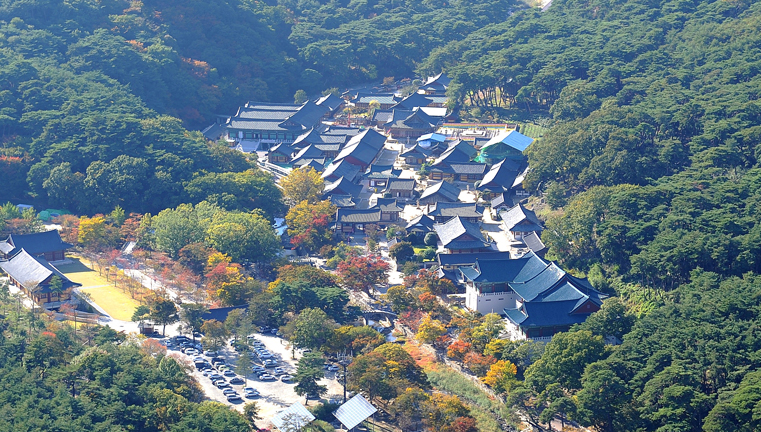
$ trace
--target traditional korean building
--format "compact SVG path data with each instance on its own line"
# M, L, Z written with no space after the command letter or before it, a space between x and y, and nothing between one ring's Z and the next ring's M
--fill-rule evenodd
M7 274L11 282L22 290L39 305L49 308L57 308L65 301L71 299L71 289L82 285L70 280L41 256L34 256L22 248L17 250L7 259L0 260L0 269ZM56 281L61 282L58 286Z
M416 144L410 148L403 151L400 155L407 165L415 166L419 166L426 162L429 157L431 157L431 153L429 150L422 147L418 144Z
M377 198L374 203L369 209L381 209L381 217L380 224L387 224L396 222L400 220L400 214L403 208L399 206L396 199L390 198Z
M542 223L533 211L526 209L522 204L518 204L510 209L499 213L504 229L510 233L515 240L522 241L523 237L533 232L540 234L544 229Z
M431 133L420 136L416 141L417 144L424 148L429 149L435 145L441 145L443 149L439 154L444 152L448 147L446 143L446 138L444 135L436 133Z
M433 218L426 215L421 215L409 222L405 227L406 232L409 234L414 234L420 238L423 239L426 234L434 231L434 227L435 223Z
M380 109L388 109L397 103L400 99L392 93L359 93L353 101L355 106L360 109L370 109L370 103L374 101L378 102Z
M292 143L301 135L320 124L321 118L328 108L319 106L308 100L302 105L255 102L249 102L244 106L239 108L238 112L226 121L227 136L229 140L238 142L246 140L256 143L274 144L282 142L287 143Z
M459 217L453 217L448 222L434 225L434 230L438 236L440 244L451 254L467 253L484 252L493 250L490 242L486 240L480 230L479 225L467 221Z
M445 181L442 181L431 185L425 189L418 200L418 205L424 205L435 204L441 202L458 202L461 191L457 186Z
M373 129L368 129L363 132L351 138L350 140L333 161L336 162L344 159L350 163L359 166L361 170L365 170L375 159L383 149L385 143L386 137Z
M483 179L476 188L478 191L482 192L482 198L488 200L502 193L509 192L512 188L521 170L519 163L511 159L505 159L492 166L490 170L486 173Z
M573 277L558 267L555 263L545 261L531 252L520 258L514 259L479 259L471 266L462 266L458 268L462 280L466 285L466 308L485 314L494 312L506 315L509 323L517 327L524 338L549 338L558 332L568 330L571 325L582 322L593 312L599 310L603 299L608 296L597 291L584 279Z
M362 186L354 183L343 177L342 177L334 182L326 185L323 194L323 199L329 199L331 195L349 195L353 197L358 197L362 189Z
M341 160L333 162L327 166L323 172L322 177L326 182L333 182L342 177L354 183L355 183L360 176L361 172L361 168L358 166L348 162L345 158Z
M523 153L534 140L534 139L526 136L514 130L498 134L484 145L481 150L481 157L487 162L492 163L504 159L511 159L522 164L525 159Z
M65 251L73 247L73 245L63 241L58 230L50 230L50 231L28 234L11 234L4 240L0 242L0 259L7 259L14 255L22 249L32 256L39 257L51 262L62 261L65 259Z
M451 81L446 74L442 72L436 76L428 77L421 87L417 91L427 95L445 95L448 87Z
M383 192L391 194L392 197L399 198L412 198L415 190L416 185L416 181L413 179L403 179L397 178L395 179L390 179L386 188Z
M362 176L364 179L368 180L368 184L371 189L376 188L385 188L391 180L399 178L402 171L398 169L394 169L393 165L383 165L371 164Z
M326 182L333 182L341 178L343 178L351 182L355 182L360 172L360 167L350 163L344 159L330 164L325 168L321 176Z
M454 163L447 165L435 165L430 167L430 180L448 180L465 182L470 183L474 183L483 179L488 169L487 165L481 163L472 162L468 163Z
M336 223L335 227L336 231L346 234L351 234L359 232L363 232L368 225L379 225L381 222L381 216L382 212L380 208L370 209L361 209L339 208L336 213Z
M448 202L435 202L437 203L427 205L423 212L433 218L436 223L444 223L453 218L458 217L473 224L479 224L483 218L483 214L484 208L476 203Z
M340 112L344 108L345 104L345 100L331 93L318 99L315 104L322 107L327 108L327 110L323 116L323 119L328 119L334 117L336 113Z

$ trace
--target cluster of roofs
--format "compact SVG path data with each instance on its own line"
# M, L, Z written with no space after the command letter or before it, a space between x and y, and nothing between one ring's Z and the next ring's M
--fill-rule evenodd
M529 194L521 187L528 169L524 152L534 140L505 125L477 125L449 123L447 128L441 127L447 116L446 93L450 81L443 73L426 80L418 92L404 97L391 91L364 89L345 92L341 97L330 95L298 105L249 102L234 115L207 128L204 133L210 140L222 136L246 150L246 142L254 149L266 148L268 162L286 169L315 169L325 181L323 196L337 207L333 228L337 234L350 235L362 234L368 227L404 226L407 232L422 238L431 231L437 235L439 276L453 281L464 293L466 307L483 313L500 312L518 329L523 337L544 338L566 329L598 309L605 295L595 291L587 281L567 274L554 263L543 260L545 247L541 240L542 222L521 203ZM338 125L329 120L347 106L371 112L364 120L368 128ZM500 246L483 231L499 230L508 241L509 247ZM407 205L415 208L410 217L404 217ZM485 212L495 223L484 224ZM423 178L415 174L419 169L426 173ZM400 142L405 143L401 151L396 150ZM469 192L477 192L476 203Z
M311 144L325 146L312 159L330 158L336 154L335 146L346 145L345 137L352 134L345 130L330 128L325 123L336 123L331 121L348 106L355 110L373 110L371 117L359 119L355 117L355 122L364 126L375 127L394 137L415 138L433 131L447 119L447 97L445 93L450 81L444 74L428 78L416 93L405 96L395 93L378 92L373 88L348 91L339 96L332 94L300 104L257 102L251 101L240 107L233 116L219 116L216 122L202 131L206 138L213 141L224 139L248 152L284 144L291 147L279 148L275 156L270 157L270 162L292 164L296 151L303 150L305 146L298 143L308 137ZM299 159L309 159L304 155L300 155Z
M64 275L51 263L61 262L65 261L65 251L74 246L63 241L57 230L43 232L30 234L12 234L0 243L0 268L9 278L12 283L21 289L39 305L50 308L58 307L63 302L71 298L71 288L82 286L70 280Z

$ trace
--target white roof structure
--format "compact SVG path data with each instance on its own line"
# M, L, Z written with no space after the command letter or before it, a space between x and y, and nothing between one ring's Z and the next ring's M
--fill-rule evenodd
M368 402L361 394L358 394L339 407L333 414L349 431L377 412L377 409Z
M297 402L289 407L277 413L270 421L282 432L294 432L299 430L314 420L315 418L303 405Z

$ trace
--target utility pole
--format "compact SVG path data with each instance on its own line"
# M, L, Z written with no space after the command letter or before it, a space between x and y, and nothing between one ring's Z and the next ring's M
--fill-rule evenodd
M346 403L347 399L347 369L348 365L352 363L352 355L344 353L338 355L338 363L342 366L343 372L342 382L343 386L343 403Z

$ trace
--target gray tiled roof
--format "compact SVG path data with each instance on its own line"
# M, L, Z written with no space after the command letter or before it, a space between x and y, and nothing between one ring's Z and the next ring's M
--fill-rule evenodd
M400 157L412 156L416 156L418 155L424 158L428 158L431 154L431 150L424 148L417 144L414 145L414 146L401 152Z
M24 249L21 249L7 260L0 260L0 268L11 277L29 290L40 284L37 288L37 292L44 293L52 291L46 282L51 276L58 276L62 282L62 289L65 290L72 287L81 285L70 280L53 266L47 262L44 258L33 256Z
M455 217L442 224L435 224L434 229L445 248L464 249L471 249L489 247L490 243L486 241L482 234L478 225L469 222L459 217ZM464 236L470 237L473 239L463 239Z
M407 230L413 230L417 229L422 230L428 232L433 231L433 227L435 223L433 219L426 215L422 215L409 222L405 228Z
M509 231L519 231L523 232L536 231L543 231L542 223L533 211L526 209L521 203L509 209L499 213L505 228Z
M454 163L450 165L451 171L455 174L483 175L487 170L487 164L471 163Z
M492 166L490 170L486 174L477 189L483 191L503 192L507 191L511 188L520 172L520 167L518 163L509 159L505 159L500 162Z
M356 204L352 196L350 195L331 195L328 200L334 205L339 208L354 208Z
M393 108L399 108L411 110L417 107L425 107L430 105L434 102L427 95L423 95L418 93L413 93L403 99L396 104Z
M352 182L355 180L360 171L360 167L357 166L350 163L345 160L341 160L335 163L335 161L327 166L323 172L322 179L343 177Z
M313 145L308 145L299 151L294 157L295 160L304 159L313 159L323 157L324 155L323 151Z
M333 194L346 195L350 195L354 197L358 196L362 189L362 186L353 183L344 177L341 177L334 182L326 185L323 195L326 197Z
M332 111L334 111L341 106L344 102L344 100L331 93L318 99L316 102L317 105L326 107Z
M44 232L28 234L11 234L4 240L0 242L0 252L9 255L14 254L23 248L29 253L33 255L38 255L50 252L65 250L74 246L63 241L58 230L50 230Z
M387 191L398 190L414 190L416 183L414 179L405 179L393 178L395 179L390 179L386 188Z
M392 93L377 93L369 94L359 93L357 97L354 102L357 103L366 103L368 104L374 100L382 104L386 105L395 104L397 100L396 96Z
M435 195L438 195L446 200L446 201L455 202L459 200L460 189L452 184L444 181L440 182L430 186L421 194L420 198L421 200Z
M381 219L381 209L365 209L339 208L337 211L336 218L337 222L344 223L378 223Z
M544 244L539 236L536 232L531 232L531 233L523 237L523 241L530 250L535 253L539 253L545 250L546 248L545 244Z
M437 202L433 208L429 210L427 214L434 217L438 216L443 217L458 217L475 218L475 217L482 218L484 208L475 203L446 202Z
M392 198L377 198L375 204L371 208L373 209L378 208L384 212L400 212L404 209L398 206L396 199Z
M324 169L325 158L320 158L318 159L303 159L293 162L292 166L300 169L309 167L313 169L318 172L322 172Z

